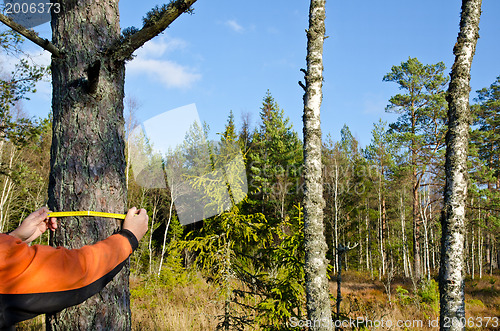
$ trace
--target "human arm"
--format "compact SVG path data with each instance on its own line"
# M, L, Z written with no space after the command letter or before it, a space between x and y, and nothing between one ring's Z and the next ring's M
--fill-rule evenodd
M138 245L138 241L143 235L142 231L147 231L147 215L145 211L138 211L134 209L129 211L121 231L95 244L76 249L57 248L40 245L29 246L18 238L7 235L0 235L0 302L0 329L18 322L43 313L54 313L67 307L81 303L94 294L100 291L122 268L126 263L129 256Z
M56 218L48 218L49 209L47 207L43 207L29 215L21 224L18 228L9 233L12 236L21 240L26 243L30 243L37 238L48 229L54 232L57 227L57 222Z

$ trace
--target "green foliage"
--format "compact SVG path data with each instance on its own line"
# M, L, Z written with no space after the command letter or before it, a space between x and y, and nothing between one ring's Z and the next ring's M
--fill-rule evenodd
M471 218L477 217L477 223L498 240L500 231L500 191L498 190L500 181L500 119L499 115L500 105L500 76L488 87L477 91L478 95L476 99L477 104L472 106L473 120L473 129L471 133L469 167L471 175L470 178L471 182L469 193L469 201L475 201L476 207L486 211L479 219L478 213Z
M168 4L164 4L160 6L156 5L154 8L149 11L143 19L143 23L144 27L152 26L158 22L167 11L171 8L177 8L182 9L184 13L193 14L195 10L191 8L184 5L184 1L180 0L173 0Z
M262 273L253 278L259 289L255 294L259 296L261 300L256 306L257 318L256 320L263 329L276 330L282 330L287 329L287 323L291 317L301 318L304 313L305 298L304 279L304 259L303 208L299 205L294 207L295 213L294 220L298 227L294 230L292 224L285 219L276 230L279 239L279 243L271 248L269 255L271 258L272 272Z
M401 304L403 305L407 305L411 303L413 300L409 294L409 291L399 285L398 285L396 289L397 294Z
M247 164L249 175L248 182L250 201L249 207L259 205L260 209L252 210L265 213L270 220L284 219L287 215L287 211L291 209L293 205L300 201L302 194L301 188L302 158L302 145L296 132L292 131L292 126L289 122L289 118L285 117L284 112L277 104L268 90L262 104L260 115L261 122L260 126L253 134Z
M191 277L189 272L184 269L182 255L180 251L176 249L176 241L172 241L167 249L168 253L164 261L159 278L159 279L164 286L171 288L178 286L186 285L190 281Z
M419 287L417 294L419 301L420 302L429 307L435 312L439 312L439 285L434 279L430 279L422 282Z
M0 139L5 139L11 141L17 146L21 147L26 145L30 139L36 139L40 134L39 128L40 123L20 116L13 111L13 107L17 105L22 100L29 100L28 94L36 92L36 83L40 81L49 71L48 67L39 66L34 64L22 57L23 53L20 48L23 40L18 34L10 31L0 33L1 48L3 52L20 59L10 73L4 73L0 79Z
M401 114L396 123L390 123L390 131L398 142L408 148L412 154L412 167L427 165L430 158L435 157L437 151L443 147L444 140L447 104L445 99L448 80L444 73L445 65L441 62L431 65L424 65L415 58L410 58L399 66L393 66L390 72L384 76L383 81L397 83L406 94L398 94L390 98L386 111ZM414 156L418 154L419 160Z
M122 39L125 39L131 36L140 30L133 26L130 27L128 27L122 30Z
M439 300L439 289L438 284L435 280L431 279L430 280L422 282L422 283L417 293L420 298L421 302L428 303L428 304L437 303Z

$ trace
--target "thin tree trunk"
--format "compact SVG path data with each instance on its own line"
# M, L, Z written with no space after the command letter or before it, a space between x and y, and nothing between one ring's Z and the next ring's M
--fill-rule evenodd
M363 243L362 236L362 220L360 212L358 215L358 228L359 246L358 254L359 262L359 263L360 268L363 264L363 250L362 241Z
M454 48L455 60L452 70L447 99L449 104L448 115L448 132L446 138L446 161L445 165L446 181L444 192L444 205L443 214L441 218L442 228L440 278L440 330L464 330L464 325L459 321L465 318L464 275L463 271L464 267L465 204L467 195L467 164L470 112L469 100L470 86L470 70L477 43L482 0L463 0L459 33L457 42Z
M336 157L334 157L335 171L335 186L334 191L335 189L334 200L334 240L333 247L338 247L339 243L338 228L338 166ZM335 254L334 272L336 272L338 267L338 258L339 260L338 254Z
M419 206L419 184L417 179L416 170L414 170L413 176L414 180L413 189L413 246L414 268L414 276L417 282L421 279L421 262L420 241L421 237L420 232Z
M467 235L466 230L467 230L465 226L464 232L465 246L464 254L465 260L465 270L466 274L470 274L470 265L469 260L470 262L469 255L469 244Z
M381 278L385 273L385 260L383 242L383 237L382 204L382 176L380 172L379 182L378 193L378 204L379 216L378 221L379 247L381 259L381 271L379 274L379 281Z
M366 270L369 271L370 269L369 247L370 245L369 230L370 232L369 226L368 207L368 201L366 201L365 215L366 235L366 246L365 244L366 250Z
M158 272L158 276L160 276L163 263L164 257L166 250L166 243L167 235L170 223L171 223L173 208L174 198L172 193L171 198L171 199L169 211L169 216L164 233L161 256Z
M156 217L157 213L158 199L153 198L153 204L154 202L151 220L150 232L149 243L148 241L149 259L149 272L151 275L152 271L152 262L153 253L152 244L152 240L154 229L154 224Z
M475 242L474 229L474 225L472 222L471 227L471 268L471 278L474 279L475 269Z
M478 256L479 274L479 278L482 279L482 265L483 245L483 241L481 227L481 206L480 201L479 199L478 223L479 221L478 230Z
M327 247L324 235L323 215L324 201L322 193L322 176L320 112L322 97L322 77L323 65L322 58L325 29L325 0L311 0L310 4L307 52L307 67L305 80L304 111L303 119L304 123L304 179L305 183L304 202L304 216L305 278L308 320L313 323L311 330L331 330L331 315L329 293L329 286L327 276L327 264L326 255Z
M404 191L403 191L400 197L400 217L402 233L402 239L401 237L402 242L403 258L403 264L405 278L406 277L410 276L409 275L407 259L407 246L405 230L406 225L405 224L405 214L403 197L404 195Z
M430 230L431 245L432 263L432 269L434 270L436 269L435 248L435 240L433 228L431 225Z
M2 193L0 197L0 233L3 232L6 228L8 220L8 211L9 213L8 202L9 202L14 184L10 176L4 176L5 178L3 185ZM9 165L7 169L12 170L15 153L17 149L13 146L11 146L11 151L9 159Z

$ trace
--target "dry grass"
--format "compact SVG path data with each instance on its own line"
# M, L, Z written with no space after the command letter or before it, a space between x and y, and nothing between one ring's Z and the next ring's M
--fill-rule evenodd
M436 330L432 321L437 321L439 317L439 303L438 298L434 301L424 300L422 296L417 293L413 293L411 281L403 279L394 279L391 285L391 301L390 303L384 285L379 280L373 280L357 272L348 272L343 276L342 289L342 295L344 299L341 305L341 312L346 314L342 319L349 318L355 319L361 317L373 321L378 320L391 321L392 330ZM500 316L500 276L485 276L480 280L474 280L466 279L465 288L466 296L466 318L480 318ZM332 282L330 286L330 290L336 298L337 284ZM398 287L408 291L406 296L396 293ZM469 330L487 330L484 326L480 328L465 328ZM396 327L398 322L403 323L403 327ZM417 327L418 321L422 321L422 327ZM413 322L413 327L404 327L405 322L410 326Z
M136 279L131 279L132 299L131 298L132 320L132 330L214 330L217 323L216 316L221 313L217 300L217 296L215 290L210 286L200 277L194 277L191 282L183 286L163 287L159 282L152 280L152 281Z
M217 323L216 317L222 313L221 306L214 286L205 282L201 276L195 275L190 277L188 281L181 284L171 285L163 284L152 276L148 278L131 278L131 290L132 326L133 330L214 330ZM355 319L360 317L373 321L390 320L393 326L390 330L437 330L428 326L429 321L438 319L438 306L432 303L418 301L419 296L413 292L411 282L403 279L396 279L391 286L392 300L390 304L383 284L377 280L372 280L363 274L355 272L348 272L343 275L342 292L344 299L341 306L342 319L350 318ZM466 280L466 318L491 317L500 316L500 276L485 276L481 279ZM22 323L17 330L44 330L44 317L38 318ZM422 321L424 328L414 327L401 328L395 327L398 321ZM407 300L395 290L399 287L408 290ZM336 282L330 282L330 291L336 298ZM486 330L483 328L467 328L467 330ZM331 302L334 310L335 302Z

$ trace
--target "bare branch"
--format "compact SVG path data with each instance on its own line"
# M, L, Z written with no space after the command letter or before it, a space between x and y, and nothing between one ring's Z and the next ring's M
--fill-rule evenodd
M49 52L56 57L61 57L62 55L60 51L51 43L46 39L40 38L37 33L32 30L28 29L17 23L8 17L0 13L0 21L12 29L25 37Z
M307 91L306 88L306 86L301 82L303 81L298 81L299 86L305 91Z
M197 1L195 0L174 0L163 10L157 12L153 19L146 20L143 28L128 36L122 41L109 49L107 53L114 61L124 61L128 59L132 56L133 52L166 29L169 25L183 13L189 11L191 5Z

